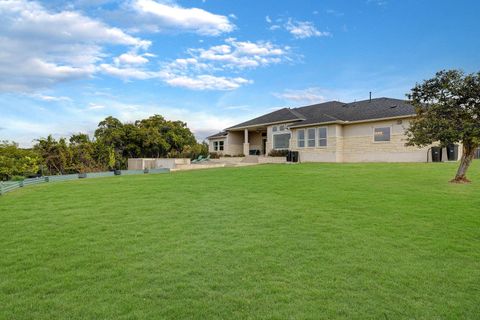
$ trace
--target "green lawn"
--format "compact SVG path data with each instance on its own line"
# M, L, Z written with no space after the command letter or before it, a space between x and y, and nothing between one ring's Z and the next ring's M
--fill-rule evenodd
M268 165L152 175L104 178L45 184L22 189L0 197L0 319L267 319L478 319L480 315L480 162L475 162L469 176L475 182L467 186L448 184L456 169L456 164L334 164Z

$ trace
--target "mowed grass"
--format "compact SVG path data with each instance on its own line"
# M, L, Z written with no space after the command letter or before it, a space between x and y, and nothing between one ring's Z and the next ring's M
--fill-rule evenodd
M0 319L343 319L480 319L480 163L476 161L470 171L471 185L454 185L447 183L456 170L456 164L328 164L268 165L152 175L90 179L33 186L0 197Z

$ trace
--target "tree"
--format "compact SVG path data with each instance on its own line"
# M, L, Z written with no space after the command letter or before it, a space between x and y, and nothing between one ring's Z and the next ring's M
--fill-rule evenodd
M73 170L80 173L96 171L100 169L99 165L95 158L95 147L93 142L92 142L87 134L79 133L80 134L75 134L70 137L69 142L70 142L69 147L72 161Z
M4 141L0 141L0 180L8 180L14 176L26 176L35 174L38 172L40 159L32 150L19 148L17 144L13 142Z
M407 131L408 140L407 145L427 146L433 143L438 143L442 146L460 142L463 146L463 152L458 170L455 177L451 182L460 183L466 183L470 182L467 178L466 173L474 157L475 151L480 143L480 73L466 75L461 71L455 70L437 72L435 77L415 86L407 96L415 108L417 114Z
M34 149L39 155L43 160L50 174L64 174L68 169L72 168L72 157L68 146L65 139L62 138L57 141L50 135L46 138L36 139L37 143L34 147Z

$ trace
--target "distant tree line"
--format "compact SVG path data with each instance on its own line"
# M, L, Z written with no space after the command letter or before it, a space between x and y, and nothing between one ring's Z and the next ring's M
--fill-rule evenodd
M72 135L69 139L63 138L57 140L50 136L38 139L32 149L20 149L16 143L7 141L0 141L0 180L8 180L17 176L50 175L101 171L126 168L128 158L142 158L179 157L194 158L208 153L208 145L204 143L199 144L185 122L177 121L169 121L159 115L155 115L150 118L136 121L132 123L123 123L119 120L110 116L99 123L92 139L88 134L80 133Z

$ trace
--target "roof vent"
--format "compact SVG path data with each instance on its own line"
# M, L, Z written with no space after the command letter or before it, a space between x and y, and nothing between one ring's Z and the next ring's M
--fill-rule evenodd
M397 107L397 105L394 105L389 107L392 109L393 109Z

